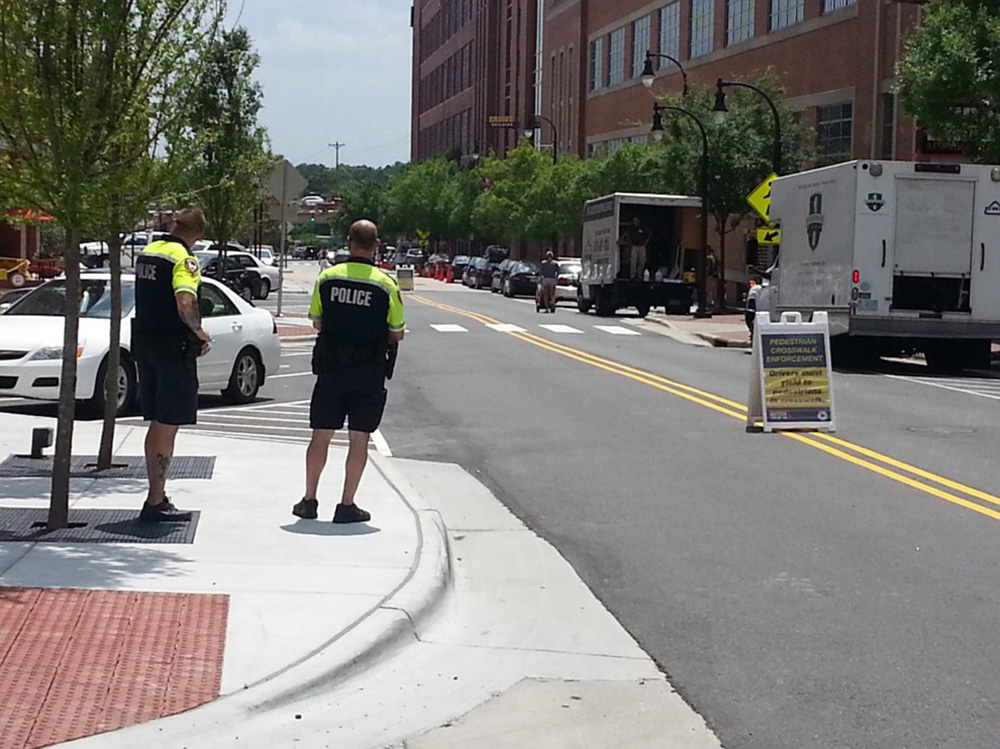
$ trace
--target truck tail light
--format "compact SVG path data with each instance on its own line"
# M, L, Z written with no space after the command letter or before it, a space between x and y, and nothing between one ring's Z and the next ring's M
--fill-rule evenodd
M855 269L852 275L852 279L854 284L858 284L860 280L860 274L859 270Z

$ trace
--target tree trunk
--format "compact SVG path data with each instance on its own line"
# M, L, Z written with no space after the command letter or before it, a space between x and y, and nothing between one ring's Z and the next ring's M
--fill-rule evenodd
M719 235L719 262L718 283L719 287L717 297L719 310L723 311L727 308L726 297L726 240L727 232L725 229L725 222L723 222Z
M109 260L111 280L111 299L110 342L105 381L103 385L105 394L104 403L103 424L97 463L97 470L109 470L112 466L112 455L119 393L118 376L121 354L122 285L121 280L121 239L118 232L112 232L109 241Z
M66 285L63 358L61 369L56 441L52 475L50 503L47 528L51 530L68 527L69 482L76 400L77 354L81 292L80 273L79 232L70 228L66 235L64 254Z

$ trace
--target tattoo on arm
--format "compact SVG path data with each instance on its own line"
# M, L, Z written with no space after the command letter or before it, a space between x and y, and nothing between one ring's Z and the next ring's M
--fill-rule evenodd
M201 327L202 322L200 312L197 305L189 304L183 304L178 306L178 311L182 321L194 332L197 332Z
M172 456L157 453L156 458L156 462L159 473L158 478L163 481L166 480L172 458Z

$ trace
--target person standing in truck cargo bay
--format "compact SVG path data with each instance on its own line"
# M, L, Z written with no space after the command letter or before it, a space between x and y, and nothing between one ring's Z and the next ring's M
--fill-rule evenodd
M376 267L374 259L379 246L377 226L370 221L361 219L350 227L348 241L350 259L321 271L315 285L309 315L318 333L312 359L313 373L317 375L310 406L311 440L306 453L306 487L303 499L294 505L292 514L305 519L316 519L318 515L318 487L334 432L348 424L349 446L342 496L333 516L333 523L368 522L372 516L355 504L355 496L367 462L369 437L380 425L386 401L385 385L390 347L403 339L405 326L403 306L396 280Z

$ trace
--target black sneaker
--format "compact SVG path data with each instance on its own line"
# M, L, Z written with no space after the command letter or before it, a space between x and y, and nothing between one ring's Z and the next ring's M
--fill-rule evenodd
M296 516L305 519L317 519L318 515L318 499L304 499L293 506L292 513Z
M140 521L149 523L168 522L184 522L192 520L192 513L179 510L167 501L164 501L157 505L144 504L139 517Z
M370 513L353 504L351 505L337 504L332 523L343 524L365 522L370 521L371 517Z

